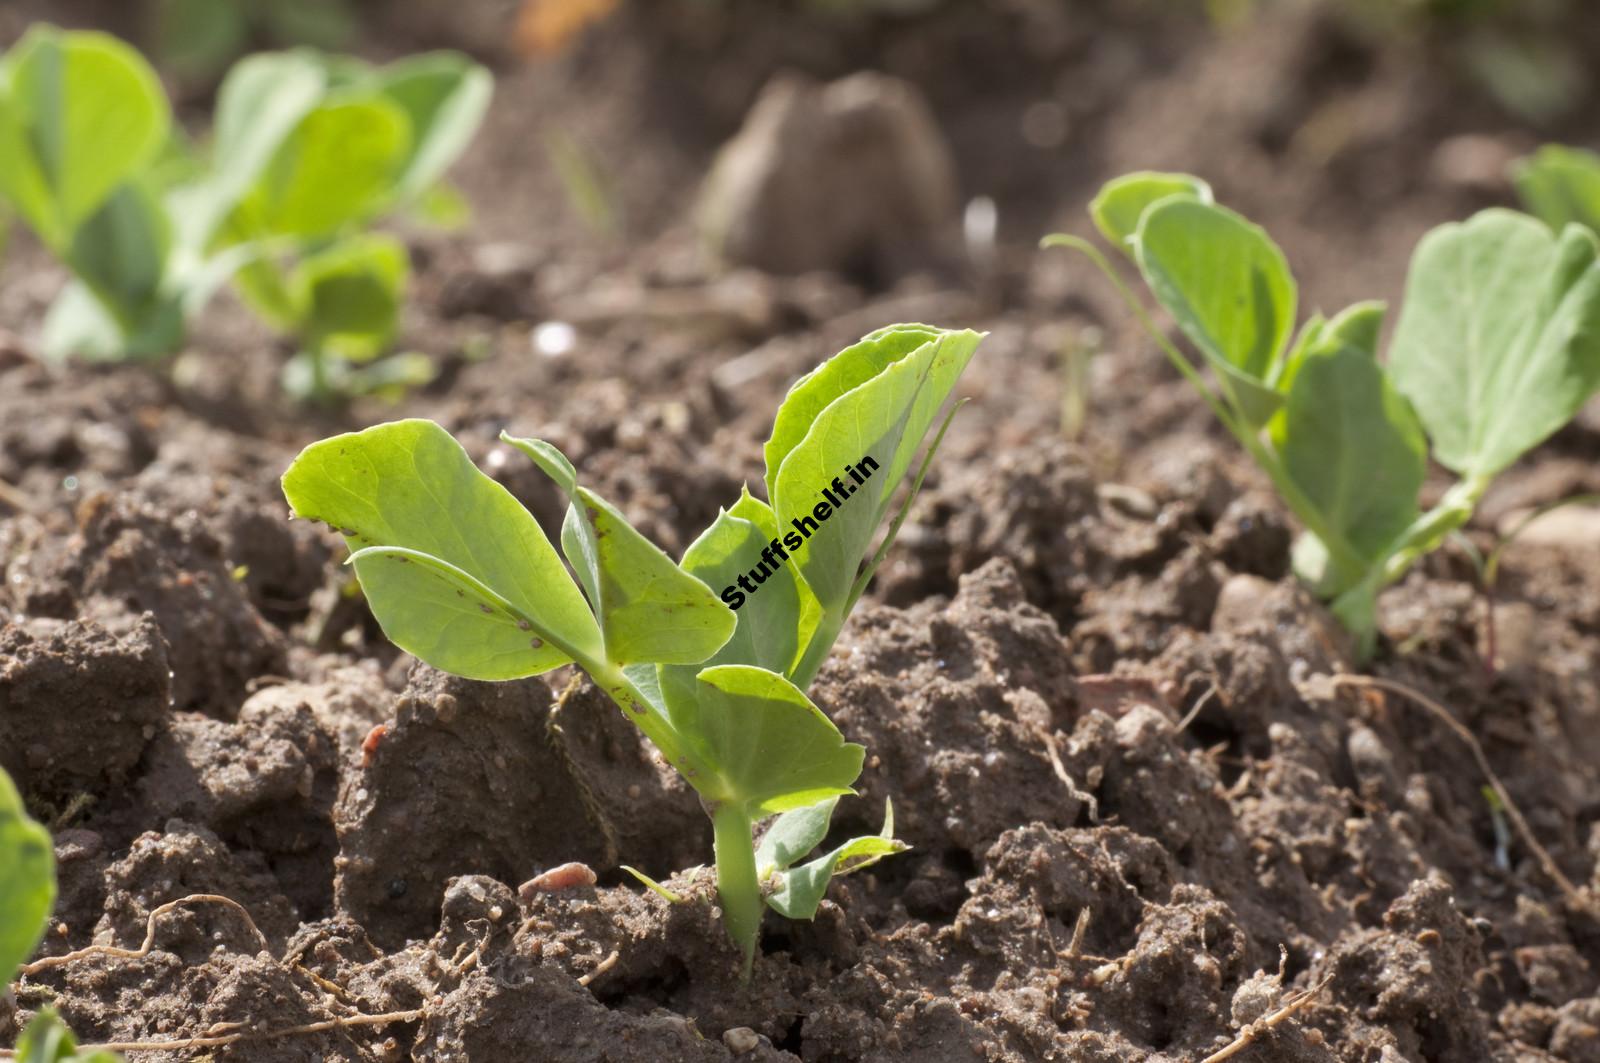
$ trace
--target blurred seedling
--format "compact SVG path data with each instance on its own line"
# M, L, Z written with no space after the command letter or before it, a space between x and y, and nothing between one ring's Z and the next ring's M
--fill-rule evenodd
M42 342L47 356L115 360L169 356L182 345L188 322L230 278L248 305L302 348L285 377L292 392L317 397L403 388L432 376L431 363L415 354L377 362L396 334L411 265L403 243L369 226L398 212L433 218L458 217L462 206L443 176L475 135L493 88L486 69L455 53L430 53L380 67L306 51L260 54L237 63L219 91L210 153L191 153L172 122L168 100L152 69L135 50L107 35L35 26L0 62L0 194L75 276L47 315Z
M1108 183L1089 208L1099 230L1135 264L1152 294L1210 366L1215 383L1158 328L1097 247L1075 236L1050 236L1044 245L1072 247L1094 260L1152 339L1266 474L1304 529L1293 550L1294 569L1352 633L1358 658L1368 658L1376 645L1376 595L1468 521L1494 477L1569 421L1600 387L1600 238L1578 223L1557 234L1530 216L1497 208L1430 231L1417 245L1386 366L1376 357L1384 306L1358 302L1329 319L1314 313L1294 335L1297 288L1284 256L1263 229L1214 202L1208 184L1185 174L1134 173ZM1418 500L1430 456L1459 479L1424 513Z
M1512 165L1511 176L1525 208L1557 232L1575 222L1600 233L1600 153L1553 144L1544 146L1532 156L1518 160Z
M1086 326L1071 332L1063 339L1060 349L1060 381L1061 395L1060 428L1062 434L1067 440L1076 442L1082 439L1087 425L1091 399L1091 377L1092 359L1103 351L1103 333L1095 326Z
M977 333L901 324L875 332L798 380L779 408L765 451L768 504L746 491L675 562L630 525L620 510L581 483L569 460L547 441L501 436L526 455L569 497L558 553L538 523L509 492L477 468L447 431L428 420L397 421L311 444L282 477L293 513L340 529L375 618L396 645L443 671L479 680L513 680L576 662L697 792L713 824L717 883L724 922L749 977L764 907L798 920L812 917L831 878L903 849L887 816L883 832L851 841L815 860L800 862L824 837L835 804L860 776L865 750L844 737L805 693L892 542L950 421L946 416L881 544L878 533L925 437L981 339ZM866 454L880 470L849 488L850 504L831 511L820 492ZM740 578L758 579L760 592L730 608ZM776 816L757 849L753 827Z
M251 56L233 67L219 90L213 153L216 162L208 179L184 190L183 214L192 243L215 252L245 247L254 251L234 275L234 286L246 303L273 327L295 339L301 351L287 369L285 383L292 394L324 400L347 394L400 389L431 379L433 365L421 355L403 354L378 363L398 331L410 270L409 252L397 238L369 227L397 212L452 217L461 207L443 177L477 132L493 91L487 69L456 53L430 53L375 67L357 60L300 50Z

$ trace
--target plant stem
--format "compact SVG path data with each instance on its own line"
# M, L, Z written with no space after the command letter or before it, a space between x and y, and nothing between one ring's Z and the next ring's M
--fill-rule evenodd
M756 866L751 820L747 809L740 803L724 802L712 813L718 890L727 931L742 953L741 981L748 983L752 971L754 954L759 935L763 906Z

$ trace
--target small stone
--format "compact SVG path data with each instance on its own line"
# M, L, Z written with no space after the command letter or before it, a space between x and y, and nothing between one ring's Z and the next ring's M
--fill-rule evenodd
M724 1044L734 1055L741 1055L752 1051L758 1047L760 1042L759 1036L749 1027L735 1027L727 1030L723 1033L722 1038Z

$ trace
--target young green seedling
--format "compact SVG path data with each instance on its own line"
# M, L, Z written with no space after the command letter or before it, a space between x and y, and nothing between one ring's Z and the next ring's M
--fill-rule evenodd
M768 505L747 491L691 544L678 564L637 532L614 506L580 483L573 465L550 443L501 435L538 465L570 499L557 551L533 517L505 489L477 469L455 439L432 421L400 421L314 443L286 471L282 485L295 514L339 528L372 610L391 641L439 669L476 679L507 681L575 663L606 691L699 795L713 823L717 880L725 923L749 975L764 905L792 917L810 918L830 876L904 847L885 834L848 843L819 861L794 866L822 838L834 800L853 791L865 750L847 741L805 693L890 544L911 500L908 496L876 552L873 545L928 430L982 338L976 333L902 324L873 333L797 381L779 409L765 450ZM778 818L758 860L752 832L758 820ZM940 429L914 479L913 497L944 431Z
M219 91L211 162L172 166L178 133L158 79L135 50L106 35L36 27L0 61L0 193L76 276L50 311L43 331L46 354L112 360L169 355L182 344L186 323L231 276L247 304L302 347L285 378L292 393L321 397L415 384L431 377L431 365L418 354L378 361L395 336L411 265L403 243L366 227L399 210L439 219L461 210L443 175L470 142L488 105L493 80L484 68L454 53L431 53L380 67L305 51L262 54L237 63Z
M1574 222L1600 233L1600 153L1557 145L1546 145L1532 156L1516 161L1511 168L1511 175L1525 208L1557 232Z
M37 947L46 930L56 895L53 849L48 831L26 815L20 795L9 775L0 768L0 997L6 994L12 978ZM72 1035L48 1008L38 1014L19 1037L15 1057L27 1063L117 1063L110 1053L78 1054Z
M1583 226L1571 225L1558 235L1528 216L1496 209L1430 231L1416 248L1386 368L1376 357L1383 305L1360 302L1328 320L1314 313L1294 335L1297 289L1284 256L1263 230L1213 201L1207 184L1187 175L1136 173L1110 182L1090 207L1098 228L1137 265L1153 295L1211 367L1221 386L1214 390L1193 362L1165 338L1095 246L1072 236L1049 236L1044 244L1073 247L1093 258L1176 368L1196 387L1220 421L1260 465L1305 529L1294 550L1294 567L1355 636L1359 656L1368 656L1376 643L1376 594L1468 520L1493 477L1568 421L1600 387L1600 242ZM1425 513L1418 501L1432 441L1432 457L1460 479Z
M44 329L47 354L87 353L104 357L149 356L171 353L181 339L184 315L217 281L172 254L172 232L150 169L170 137L170 110L158 78L134 49L103 33L62 31L43 25L32 28L0 61L0 193L52 253L71 269L75 278L51 310Z
M285 378L291 393L320 398L427 380L432 371L425 358L405 356L370 365L393 342L410 270L409 255L398 239L366 231L371 224L398 211L422 212L454 201L443 176L469 144L485 113L493 88L488 70L455 53L430 53L376 68L353 59L330 57L304 50L255 55L235 65L219 90L215 137L216 166L210 178L184 191L181 198L186 240L212 254L239 248L255 250L233 277L239 294L269 324L295 338L302 349Z

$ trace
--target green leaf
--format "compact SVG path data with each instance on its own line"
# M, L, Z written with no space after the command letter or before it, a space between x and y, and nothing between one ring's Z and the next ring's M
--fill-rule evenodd
M80 1052L75 1039L69 1030L52 1009L44 1008L34 1018L18 1039L15 1058L21 1063L120 1063L121 1056L105 1051Z
M1224 207L1171 196L1146 210L1134 242L1136 260L1152 292L1218 373L1231 399L1252 428L1266 423L1283 399L1266 384L1293 330L1297 300L1296 287L1285 258L1264 230Z
M824 856L803 865L774 873L778 887L766 896L767 904L786 918L808 920L813 918L832 878L869 866L886 856L909 850L909 845L893 838L893 806L886 802L885 824L880 835L860 837L850 840Z
M445 430L428 420L403 420L320 441L303 450L282 478L285 494L296 514L340 529L354 552L372 547L398 547L433 559L427 564L390 550L355 560L355 569L375 615L391 641L436 667L469 678L497 680L540 674L579 656L601 657L601 636L580 592L537 522L507 490L476 468L460 445Z
M790 810L777 817L768 828L756 850L756 861L759 875L763 878L773 870L785 870L809 853L825 839L839 797L830 796L814 804Z
M627 873L649 890L661 897L669 903L676 905L685 903L686 898L646 875L637 869L627 865L619 865L620 869Z
M370 361L388 348L397 330L410 269L409 256L401 241L385 234L369 234L348 238L301 260L290 275L291 298L300 309L300 335L307 346L356 362Z
M83 31L63 32L49 26L35 26L5 58L6 83L0 90L0 188L51 249L63 254L77 228L120 186L154 158L166 140L171 114L159 80L137 51L107 34Z
M20 795L10 777L0 769L0 913L5 913L0 919L0 988L8 984L21 964L29 958L43 937L56 896L52 842L47 831L27 816Z
M711 802L734 802L760 813L779 813L815 803L830 796L850 794L864 762L864 747L845 741L831 721L794 685L776 673L751 666L721 665L701 671L699 697L671 706L673 726L713 773L712 777L690 777L689 782Z
M402 165L396 193L401 200L417 199L437 183L468 146L480 126L492 96L493 80L487 69L457 52L435 52L395 62L381 69L377 79L382 91L408 114L412 133L410 150Z
M706 664L751 664L786 675L800 653L805 617L815 608L808 589L800 583L793 565L778 558L771 545L775 538L783 546L774 515L766 505L744 491L732 511L721 511L716 521L685 551L682 568L722 595L728 587L745 598L735 613L735 632ZM698 669L674 669L677 684L691 691ZM744 594L737 581L741 575L758 587L757 593ZM769 571L762 583L755 584L749 572L757 568Z
M1184 174L1144 171L1126 174L1105 184L1088 207L1097 229L1114 245L1126 253L1132 254L1130 243L1137 232L1144 212L1153 204L1172 196L1178 196L1209 204L1213 202L1212 189L1203 179Z
M1350 306L1329 321L1316 313L1305 322L1289 352L1278 364L1277 372L1271 383L1281 393L1286 395L1290 392L1301 362L1308 353L1322 345L1346 345L1354 347L1376 360L1378 342L1386 306L1382 301L1363 301Z
M411 149L410 122L404 110L383 96L328 101L311 110L277 149L270 162L240 204L249 233L317 239L333 236L347 226L375 217L391 203L396 179Z
M138 183L124 184L76 231L66 258L76 275L123 317L161 296L171 238L167 217L155 195Z
M1520 160L1512 167L1512 176L1518 192L1529 211L1558 233L1572 222L1581 224L1600 232L1600 153L1557 145L1546 145L1530 158Z
M768 498L776 497L776 477L784 459L804 438L821 412L841 396L871 379L899 360L938 337L940 329L918 324L900 324L875 331L856 344L842 351L802 377L791 387L776 415L771 436L764 446Z
M570 462L555 447L543 441L519 439L502 432L502 440L521 449L568 492L570 503L562 531L563 552L578 574L602 629L605 659L618 666L642 663L693 664L704 661L727 642L736 627L736 616L706 584L677 565L653 543L638 532L614 506L578 483Z
M174 192L174 212L185 246L203 250L211 245L223 221L258 180L284 144L323 97L328 79L324 69L314 56L300 52L261 53L241 60L232 67L218 90L214 123L213 170L207 179Z
M1531 217L1499 209L1482 212L1465 223L1441 225L1422 238L1412 259L1405 301L1390 350L1390 374L1396 387L1412 401L1432 441L1435 459L1457 473L1477 481L1493 476L1569 421L1600 386L1600 267L1595 236L1582 227L1571 226L1558 238Z
M1273 439L1290 477L1333 530L1358 554L1369 561L1381 559L1395 540L1419 515L1417 499L1426 471L1427 447L1419 424L1405 400L1389 385L1379 364L1363 349L1343 342L1326 327L1321 341L1302 359L1281 418L1273 423Z
M825 614L840 620L852 601L852 589L878 529L929 428L983 337L972 331L936 331L929 337L921 325L881 331L850 349L795 386L780 412L768 450L768 480L779 528L806 536L795 557L800 575L815 594ZM809 411L824 397L827 403L808 420L802 439L790 444L797 428L789 409L792 401ZM834 493L834 507L825 502L822 490ZM846 466L854 467L862 478L859 485Z

